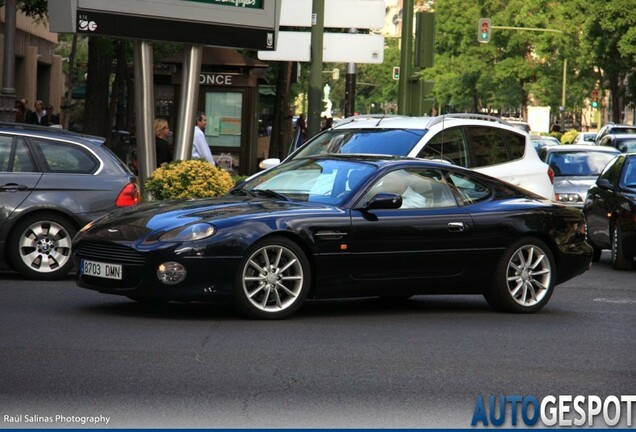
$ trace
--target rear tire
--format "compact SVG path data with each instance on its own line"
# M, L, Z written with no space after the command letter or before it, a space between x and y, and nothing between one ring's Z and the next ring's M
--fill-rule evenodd
M74 265L71 254L72 240L77 231L74 225L65 217L51 213L42 213L31 216L27 216L16 224L8 239L8 249L13 268L28 279L39 280L55 280L63 278L73 269Z
M614 228L612 238L612 246L611 253L612 263L612 267L617 270L629 270L633 268L633 257L626 256L623 245L624 237L623 232L618 223Z
M488 303L496 309L507 312L522 313L534 313L541 309L548 301L552 294L556 277L556 267L552 252L546 244L540 240L532 238L522 238L509 246L502 256L495 272L495 280L493 284L484 295Z

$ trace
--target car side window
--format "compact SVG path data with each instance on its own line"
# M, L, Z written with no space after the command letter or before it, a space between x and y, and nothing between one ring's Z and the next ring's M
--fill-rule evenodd
M505 143L498 129L492 127L470 126L466 128L469 140L471 152L473 153L474 167L479 167L499 164L508 162L510 159L507 152Z
M36 139L32 141L36 146L44 159L47 167L47 171L57 173L92 174L99 166L99 161L87 150L77 145L41 139Z
M13 140L12 137L0 136L0 172L8 172Z
M402 199L402 204L401 209L457 207L457 203L451 190L444 180L440 172L433 170L414 170L400 169L387 174L374 183L367 192L364 198L366 202L379 193L392 193L401 195Z
M617 157L608 163L600 175L599 178L608 180L611 184L615 185L618 184L619 179L622 168L623 167L624 159L623 157Z
M472 204L486 200L490 198L492 194L491 190L487 187L472 179L460 173L452 172L448 174L448 182L452 187L454 192L461 200L466 205Z
M636 158L629 158L624 165L623 175L622 179L621 184L626 187L632 187L630 188L636 187Z
M0 172L32 172L36 171L35 165L25 141L21 138L13 139L12 137L2 136L0 139Z
M443 130L435 135L420 151L416 157L426 159L439 159L449 161L458 166L468 167L468 154L466 150L466 145L461 127L456 127Z
M523 157L525 153L526 139L524 135L511 132L505 130L501 130L500 132L502 136L508 150L511 160L520 159Z

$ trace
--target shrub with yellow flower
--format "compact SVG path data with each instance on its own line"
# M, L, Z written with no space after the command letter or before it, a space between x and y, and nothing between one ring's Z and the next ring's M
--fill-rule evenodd
M229 173L215 167L206 161L198 160L173 161L154 171L144 185L146 190L152 193L157 200L172 199L201 198L225 195L234 185L234 181Z

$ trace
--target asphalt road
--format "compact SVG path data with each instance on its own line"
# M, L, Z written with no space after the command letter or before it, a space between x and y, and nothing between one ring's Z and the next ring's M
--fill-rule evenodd
M636 394L636 271L620 272L611 269L606 256L587 273L558 287L549 304L539 314L523 316L493 312L480 296L416 297L410 300L388 303L375 299L310 302L291 320L268 322L244 320L224 305L171 305L158 309L145 308L123 298L99 294L76 287L72 278L57 282L31 282L11 273L0 273L0 428L104 427L115 428L469 428L477 397L508 395L597 395L602 396ZM81 423L101 419L103 423ZM109 417L107 425L99 416Z

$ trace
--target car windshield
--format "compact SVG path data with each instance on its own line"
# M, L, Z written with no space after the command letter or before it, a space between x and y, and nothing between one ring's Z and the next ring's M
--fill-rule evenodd
M305 201L339 205L346 200L362 181L376 170L376 166L369 163L349 161L334 159L307 159L303 158L290 161L280 165L245 183L239 188L232 191L233 194L243 194L296 201Z
M598 176L607 164L617 154L608 152L553 152L548 155L547 162L554 172L556 176Z
M336 128L325 132L317 136L302 147L292 158L295 158L324 154L376 154L402 156L407 156L412 149L422 138L427 130L423 129L340 129Z

